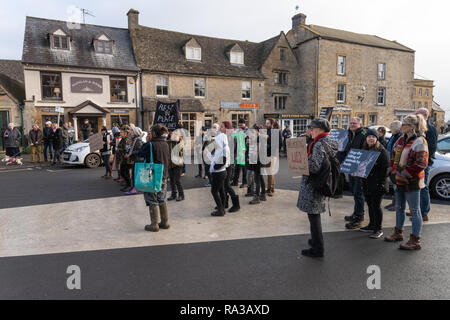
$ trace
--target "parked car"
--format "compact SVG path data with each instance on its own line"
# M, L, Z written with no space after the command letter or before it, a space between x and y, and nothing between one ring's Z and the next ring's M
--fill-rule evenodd
M63 161L65 164L76 165L84 165L89 168L95 168L99 167L102 163L102 158L99 150L90 150L90 145L88 140L78 143L72 145L65 149L63 153ZM145 144L147 133L143 132L141 139Z
M450 200L450 154L446 155L443 154L438 151L435 155L434 163L430 171L430 181L429 188L432 195L436 198L443 200Z
M450 136L445 136L441 138L440 138L437 143L437 151L438 151L443 154L450 154Z

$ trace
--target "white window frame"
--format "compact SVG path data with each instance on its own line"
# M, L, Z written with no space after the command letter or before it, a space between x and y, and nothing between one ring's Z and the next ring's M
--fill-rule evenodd
M231 64L242 65L244 65L244 52L230 52L230 60Z
M337 74L340 75L346 75L346 56L338 56L337 61Z
M286 108L288 96L282 95L278 95L274 96L274 109L277 110L285 110Z
M337 89L337 102L340 103L345 103L346 99L346 84L338 84ZM342 94L343 99L339 99L340 94ZM340 87L344 88L343 89L343 92L340 92Z
M377 92L377 105L380 106L385 106L386 104L386 88L384 87L378 87ZM383 102L381 104L380 99L381 98L383 99ZM381 91L383 93L382 96L380 96Z
M202 57L201 50L201 48L193 47L186 47L186 59L188 60L201 61Z
M164 75L157 75L156 77L155 86L156 92L156 96L163 97L168 97L169 95L169 77ZM165 88L163 87L167 87L167 94L158 94L158 87ZM160 80L163 80L163 83L161 84ZM164 81L165 80L167 81Z
M252 96L252 82L250 81L242 81L241 86L241 94L242 100L251 100ZM249 84L249 87L248 87L244 85ZM248 92L248 97L247 95Z
M350 115L342 115L342 129L348 130L349 129Z
M194 78L194 94L195 98L206 98L206 78ZM203 91L203 95L198 95L197 92L198 90L200 93L202 89ZM200 81L203 81L203 86L201 86L197 83Z
M307 118L304 118L300 119L295 119L293 120L292 129L292 133L294 137L307 131L307 127L309 122Z
M369 114L369 122L368 126L376 126L377 124L377 117L378 119L377 115L371 114ZM375 121L373 123L372 118L373 117L375 117Z
M386 78L386 64L384 63L378 63L378 79L381 80L385 80Z
M339 115L333 115L331 121L331 123L332 129L336 129L340 128L340 122L341 116Z

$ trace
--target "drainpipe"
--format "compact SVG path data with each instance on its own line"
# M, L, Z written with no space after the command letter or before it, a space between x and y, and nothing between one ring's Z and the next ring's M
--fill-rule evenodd
M140 118L143 130L147 132L148 128L143 128L144 124L144 117L143 98L143 82L142 71L139 71L138 75L139 77L139 88L140 96L139 94L140 104Z
M24 129L25 124L24 121L24 108L25 108L24 104L20 104L19 107L21 115L21 119L22 127L21 125L22 142L22 146L26 147L25 146L25 145L27 142L26 138L25 140Z

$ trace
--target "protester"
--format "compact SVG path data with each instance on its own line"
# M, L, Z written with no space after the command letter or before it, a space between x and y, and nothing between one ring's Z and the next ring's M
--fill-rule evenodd
M168 210L166 197L167 191L167 186L169 159L169 146L167 142L168 131L166 127L160 125L156 125L151 128L151 140L142 146L138 153L139 157L145 158L147 163L150 163L150 152L153 151L153 162L156 164L163 164L163 169L162 188L160 192L156 193L144 193L144 197L146 204L149 208L149 212L151 224L145 226L145 230L151 232L157 232L161 229L169 229L170 227L168 220ZM159 211L161 221L158 225L158 211ZM152 149L150 151L150 145Z
M278 135L279 145L281 145L281 137L279 129L280 129L278 122L271 118L266 120L267 140L267 156L270 157L270 162L266 165L262 165L262 167L266 168L263 173L267 173L267 190L266 192L268 196L273 197L275 190L275 171L277 170L278 162L278 154L276 150L272 150L272 135L273 133ZM278 130L273 132L272 130Z
M252 131L249 133L250 137L249 156L249 170L253 171L254 177L255 191L253 200L250 201L250 204L253 205L260 204L261 201L267 201L266 196L265 182L261 170L262 166L260 154L259 149L262 148L265 150L265 146L262 140L268 138L261 138L261 131L264 128L260 125L255 124Z
M378 140L385 149L386 147L388 142L386 138L386 128L384 126L380 126L377 130L378 136L379 137Z
M286 141L292 137L292 133L289 125L286 125L285 129L282 131L283 145L283 151L286 155L287 153L287 148Z
M247 170L245 164L239 162L238 157L245 157L245 136L248 130L245 119L240 118L238 124L239 129L234 132L235 138L236 136L235 143L235 155L234 159L235 159L233 183L232 182L231 186L239 186L239 181L240 173L242 170L242 183L239 188L245 188L247 185Z
M345 221L350 222L346 224L346 229L359 229L364 218L364 195L363 195L361 178L357 177L349 176L350 187L354 198L354 205L353 214L345 217ZM366 129L363 128L362 121L360 118L356 117L350 120L350 127L348 131L349 141L344 151L338 152L337 157L341 163L343 162L351 149L362 149L364 143L366 139Z
M47 152L48 149L49 153L49 158L51 162L53 159L53 147L54 135L51 121L47 121L45 124L45 128L43 129L43 133L44 151L43 149L44 157L44 161L46 162L48 161Z
M250 137L254 137L255 141L257 137L253 128L252 130L247 131L247 134L245 138L246 151L245 152L245 163L246 169L247 175L246 173L247 187L247 192L244 197L255 197L255 187L254 176L254 172L251 168L251 165L249 160L250 156L250 145L251 141Z
M386 150L379 141L379 137L377 131L368 128L366 136L366 140L363 146L363 150L378 152L381 152L368 177L362 180L362 184L366 202L368 206L370 222L368 226L360 229L363 232L371 232L370 238L377 239L381 238L383 234L382 228L383 214L381 207L382 196L387 192L387 175L390 162L389 161L389 156Z
M53 151L54 149L53 165L57 163L58 162L56 161L61 162L61 153L63 152L64 142L62 131L58 124L54 123L52 126L53 138Z
M231 198L232 206L228 212L232 213L236 212L240 210L239 196L236 194L231 185L231 180L234 176L234 169L238 164L231 164L231 158L230 160L230 165L226 169L227 175L224 182L225 196L225 204L224 208L228 210L229 204L229 198ZM239 152L239 148L244 148L240 144L241 142L234 136L233 132L233 128L230 122L224 121L221 125L221 132L227 134L227 139L229 138L234 140L234 158L236 159Z
M196 136L194 140L194 145L195 159L200 159L198 158L202 156L203 146L204 136L206 132L206 128L203 126L201 129L201 134L197 135ZM198 163L198 174L194 177L197 178L203 178L203 161L202 159L202 163Z
M69 146L73 144L74 142L75 135L75 131L74 127L73 127L71 122L68 122L68 127L67 125L69 140L69 144L68 144Z
M42 163L42 154L43 134L41 130L40 130L38 125L34 124L29 132L28 138L28 142L31 148L31 163L35 163L36 158L36 154L37 154L39 162L40 163Z
M204 186L207 187L211 187L212 185L212 175L210 171L210 166L211 162L207 161L208 157L208 152L212 151L214 147L214 140L216 136L217 136L220 129L220 125L216 123L217 124L213 124L211 130L207 131L204 140L205 140L203 146L203 160L205 168L205 173L208 178L208 183Z
M429 153L428 164L424 171L425 172L425 176L424 180L425 186L420 192L420 206L421 210L422 218L425 222L429 221L429 213L431 209L430 203L429 184L430 169L434 162L435 154L437 147L438 134L436 129L429 119L429 112L426 108L421 108L416 111L416 115L422 115L427 123L427 129L425 137L426 141L427 141Z
M315 190L312 183L314 176L320 175L321 171L326 169L323 164L327 156L332 157L336 156L338 149L338 143L329 138L329 133L331 129L330 123L326 119L320 118L315 118L310 124L313 141L308 148L308 160L309 176L304 176L301 182L297 206L300 210L307 213L310 224L311 238L309 241L310 249L302 250L302 255L315 258L324 256L324 242L323 238L320 214L325 213L325 197Z
M138 193L134 186L135 179L134 172L136 162L140 162L143 160L138 156L139 151L143 144L141 137L143 133L139 127L133 127L130 132L131 142L131 146L129 152L124 156L127 160L128 174L129 172L131 186L129 190L124 193L127 195L133 195Z
M22 135L19 130L20 129L15 128L13 123L9 123L8 126L3 135L4 141L4 145L6 150L6 155L10 157L14 157L18 155L20 152L20 147Z
M185 200L183 187L182 186L180 177L184 163L183 158L183 141L182 137L177 130L169 133L169 137L167 142L169 147L169 175L171 190L171 197L167 198L169 202L175 200L179 202Z
M112 145L111 141L111 137L108 133L107 129L104 125L101 129L101 133L103 136L103 146L100 152L102 156L103 162L105 166L105 175L101 177L107 179L112 179L112 174L110 162L111 151Z
M214 151L213 156L208 150L208 157L211 161L210 170L212 177L211 193L216 204L216 210L210 214L213 216L225 216L225 203L226 199L225 186L225 180L227 176L226 168L230 165L230 151L226 134L226 128L223 122L220 126L220 131L214 140Z
M124 156L127 155L130 150L131 146L131 139L130 134L131 128L128 126L123 126L120 130L121 139L118 146L118 154L117 154L120 166L120 176L124 179L121 185L123 188L119 191L126 192L131 191L131 178L129 172L129 167L127 163L127 158Z
M69 136L68 127L68 123L64 123L62 128L61 128L63 140L63 150L65 150L69 145Z
M401 130L402 126L402 122L397 120L398 121L395 121L390 124L390 128L392 135L387 145L387 150L389 157L391 156L393 147L397 141L402 135ZM395 196L394 196L391 204L385 207L388 211L396 211L395 206ZM394 187L395 189L395 184Z
M81 131L83 139L83 141L87 140L90 136L92 132L92 129L91 124L90 124L88 119L85 119L83 125L81 127Z
M396 198L396 227L393 235L385 238L385 241L392 242L403 241L403 229L406 213L406 203L407 201L412 215L412 233L408 242L399 246L402 250L414 250L421 249L421 232L423 221L422 221L420 205L420 190L425 188L425 174L424 170L427 168L429 159L427 143L424 136L427 129L427 123L421 114L408 116L403 120L402 129L403 136L396 143L393 148L391 158L389 171L392 182L397 186L395 194Z

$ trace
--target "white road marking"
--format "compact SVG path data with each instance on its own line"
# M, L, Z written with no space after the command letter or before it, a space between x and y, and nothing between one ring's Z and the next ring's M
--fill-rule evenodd
M2 169L1 168L0 173L11 172L26 171L31 171L34 169L32 168L27 168L25 169L10 169L12 170Z

